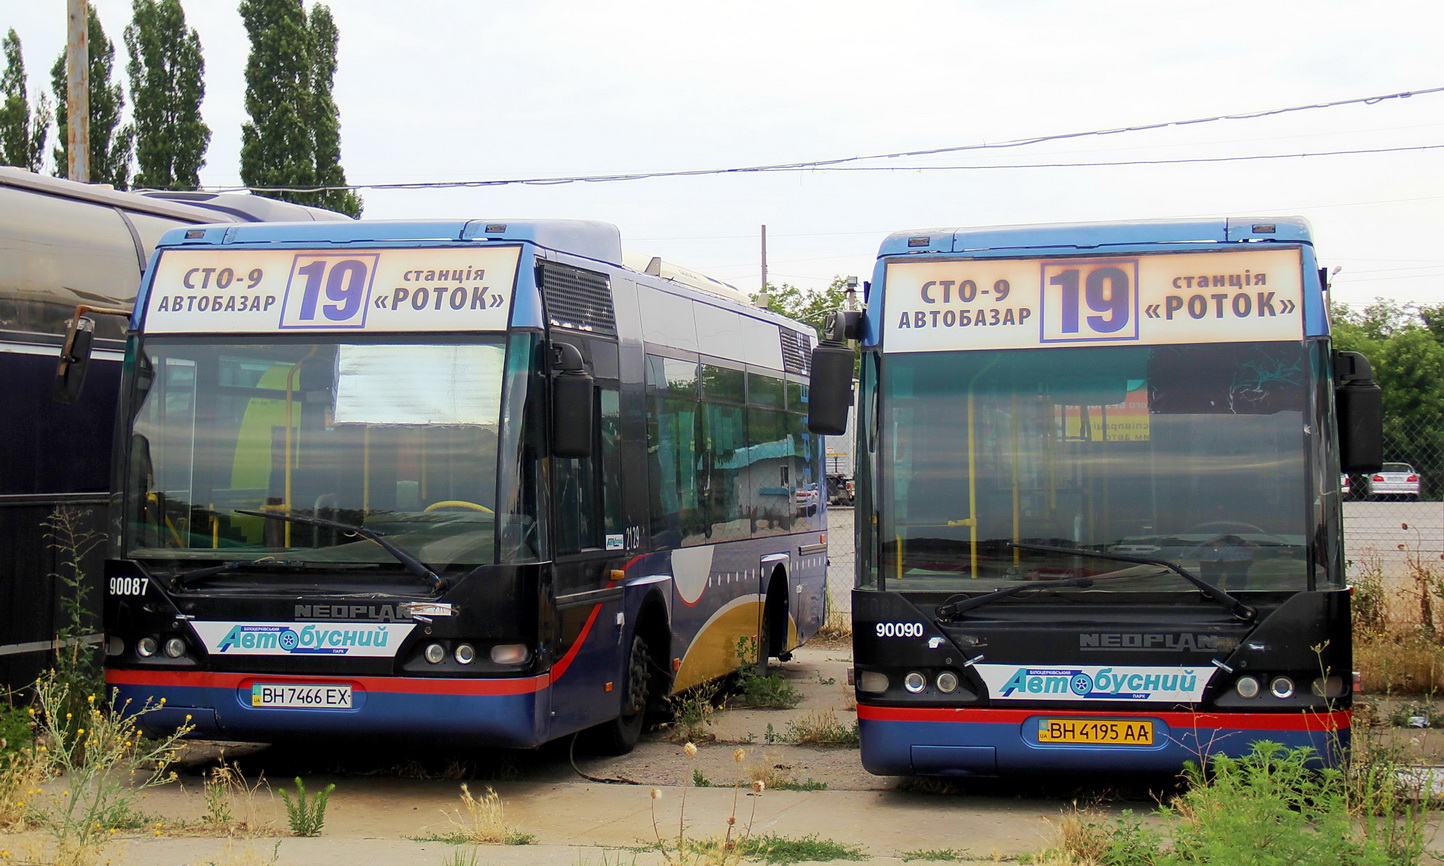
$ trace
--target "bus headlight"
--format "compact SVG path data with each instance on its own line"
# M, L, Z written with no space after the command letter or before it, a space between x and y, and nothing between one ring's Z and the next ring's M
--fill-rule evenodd
M1343 677L1339 676L1330 676L1315 679L1311 685L1311 691L1316 696L1324 698L1340 698L1346 693Z
M470 665L475 659L475 649L469 644L463 643L456 646L453 656L456 662L463 665Z
M856 687L858 691L870 693L882 693L887 690L889 683L887 675L881 672L873 671L863 671L856 674Z
M142 658L149 658L155 655L159 648L157 639L148 635L140 639L136 645L136 654Z
M905 675L904 682L904 687L908 692L916 694L923 692L926 687L927 681L925 676L919 672L913 671Z
M1252 676L1245 675L1238 678L1235 684L1235 691L1241 697L1247 699L1252 699L1259 695L1261 688L1259 680Z
M123 654L125 646L124 640L117 636L111 635L106 638L105 645L105 651L108 656L118 656Z
M937 675L935 680L935 684L938 690L943 693L952 693L957 690L959 683L959 679L956 673L949 671L945 671Z
M509 664L513 665L525 663L529 658L529 651L526 644L506 644L493 646L490 651L491 662L498 664Z
M1270 684L1270 691L1273 696L1280 699L1286 699L1292 697L1295 691L1295 684L1288 676L1280 676L1273 679Z
M164 645L164 651L166 656L173 659L177 659L184 655L186 651L186 644L184 640L179 637L173 637L167 639Z
M424 657L426 661L432 664L438 664L442 662L446 655L445 647L438 643L433 643L426 646L424 653Z

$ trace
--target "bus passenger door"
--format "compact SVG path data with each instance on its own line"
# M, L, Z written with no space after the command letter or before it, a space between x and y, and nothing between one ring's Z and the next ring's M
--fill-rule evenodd
M620 659L629 649L623 639L631 632L625 617L623 584L619 578L626 557L622 533L619 390L616 383L600 380L596 383L593 454L585 458L551 458L552 531L555 560L553 584L555 593L560 656L553 660L552 735L584 728L614 716L621 698Z

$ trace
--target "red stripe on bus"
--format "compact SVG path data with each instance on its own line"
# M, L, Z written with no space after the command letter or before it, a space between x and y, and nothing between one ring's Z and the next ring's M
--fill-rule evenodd
M564 655L552 669L549 674L549 682L554 683L561 678L576 657L594 625L602 608L602 604L597 604L593 608L587 621L577 638Z
M883 707L858 704L858 719L873 721L1020 724L1026 720L1040 717L1133 718L1156 718L1175 728L1232 728L1252 730L1304 731L1313 730L1327 731L1348 729L1351 725L1352 710L1342 710L1325 713L1309 711L1290 713L1266 713L1168 712L1075 710L1061 707L1049 709L1012 709L897 707Z
M324 684L350 685L367 693L426 694L476 696L497 696L531 694L547 688L549 684L547 674L514 679L493 679L475 680L448 678L380 677L351 677L172 671L107 670L106 678L107 685L240 689L257 682L271 683Z

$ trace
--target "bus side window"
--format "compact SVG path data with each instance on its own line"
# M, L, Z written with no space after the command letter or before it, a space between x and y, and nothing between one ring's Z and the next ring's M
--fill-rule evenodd
M607 536L622 536L622 503L619 392L615 386L599 387L595 404L598 417L593 427L600 442L600 448L593 447L593 456L582 459L553 458L555 469L553 487L557 555L575 554L585 550L605 548Z

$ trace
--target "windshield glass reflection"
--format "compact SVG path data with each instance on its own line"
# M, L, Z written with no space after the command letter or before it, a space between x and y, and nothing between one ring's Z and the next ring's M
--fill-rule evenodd
M192 562L199 559L281 559L291 563L378 563L400 568L397 558L346 525L377 533L434 569L497 562L499 534L507 540L507 558L528 559L522 515L503 515L500 534L497 513L497 461L505 351L501 337L466 342L275 344L262 342L209 345L180 339L148 342L137 380L139 406L131 428L125 527L128 553L135 558ZM267 518L261 513L309 518L316 522Z
M880 425L887 433L880 456L878 572L888 589L992 590L1020 581L1063 580L1119 571L1118 566L1095 558L1022 550L1015 543L1116 553L1172 562L1226 591L1307 587L1306 431L1308 354L1300 342L889 355L883 367ZM1162 568L1137 568L1097 586L1108 591L1192 589L1184 580Z

